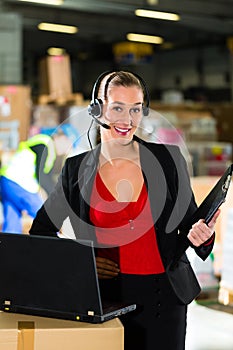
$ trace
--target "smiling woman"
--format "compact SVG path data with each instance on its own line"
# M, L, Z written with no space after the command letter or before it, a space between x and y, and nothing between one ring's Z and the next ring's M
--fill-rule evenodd
M168 279L167 269L173 258L179 245L183 243L180 232L197 208L190 184L186 162L177 146L149 143L135 136L141 120L149 113L149 97L145 84L141 78L130 72L121 71L103 73L94 84L91 103L88 109L89 113L100 126L100 142L95 149L67 159L56 188L39 211L29 233L55 235L68 216L77 238L91 239L95 243L96 263L102 296L112 302L120 300L127 303L137 303L137 310L121 317L124 328L125 350L184 350L185 344L187 302L180 299L176 287L180 285L187 294L186 281L189 286L189 300L198 296L192 285L196 280L186 255L182 255L182 263L185 268L187 278L184 283L183 269L177 269L177 278L173 283ZM190 231L187 240L204 261L212 250L214 242L214 227L218 213L207 226L203 220L198 221Z
M98 97L102 104L102 112L99 118L110 127L107 131L101 128L101 140L104 142L116 139L124 143L132 141L132 139L141 121L144 112L143 107L144 95L141 83L140 82L137 77L129 73L125 74L125 82L122 86L120 83L121 76L117 76L113 73L105 76L100 84ZM105 143L105 148L108 147Z
M101 117L110 127L110 129L101 129L101 137L103 141L109 140L111 137L116 138L123 137L122 142L126 137L128 141L131 141L134 134L137 128L140 123L142 116L143 95L142 90L134 86L128 87L121 86L116 88L109 88L109 92L106 104L104 102L103 112L103 116Z

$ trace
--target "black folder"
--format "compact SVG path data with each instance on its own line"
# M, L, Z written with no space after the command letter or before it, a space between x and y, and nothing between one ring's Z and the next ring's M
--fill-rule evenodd
M225 202L227 193L230 185L232 176L233 168L233 164L231 164L220 178L216 184L205 198L198 208L196 210L184 229L179 233L184 236L187 236L189 231L194 223L200 219L204 219L207 225L210 222L214 215L221 205ZM172 263L171 266L173 268L180 258L189 246L188 239L182 240L182 244L178 247Z

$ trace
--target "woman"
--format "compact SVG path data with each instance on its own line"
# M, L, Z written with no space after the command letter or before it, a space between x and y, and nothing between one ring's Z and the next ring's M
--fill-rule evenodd
M102 293L112 300L118 299L137 303L137 310L121 317L125 333L125 349L162 350L181 350L185 348L185 340L187 303L181 301L167 275L167 268L182 241L191 245L203 260L210 254L214 243L214 227L219 211L214 217L208 226L201 220L194 224L185 238L178 232L186 226L196 207L190 184L185 162L178 147L148 143L135 136L141 120L148 113L149 99L145 84L140 77L129 72L119 71L101 75L94 86L89 112L100 125L101 142L94 150L67 159L57 186L37 215L30 230L31 234L56 235L65 218L69 216L76 237L94 240L96 247L96 262ZM144 92L146 96L146 104L144 107ZM188 263L185 254L182 258Z

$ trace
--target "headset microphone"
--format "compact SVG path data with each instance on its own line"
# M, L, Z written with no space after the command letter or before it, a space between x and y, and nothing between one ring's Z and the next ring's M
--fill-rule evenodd
M92 115L93 118L98 124L106 129L111 129L111 128L108 124L104 123L103 123L98 119Z

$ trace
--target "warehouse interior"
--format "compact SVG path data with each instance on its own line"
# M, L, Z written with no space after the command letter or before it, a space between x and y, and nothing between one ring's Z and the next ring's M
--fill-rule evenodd
M45 1L0 0L0 166L8 163L20 143L44 129L55 129L62 124L69 124L76 129L79 136L77 147L72 149L71 154L82 153L90 148L87 133L91 120L87 110L92 97L92 88L98 76L104 71L129 70L143 77L150 95L150 118L143 120L138 136L153 142L163 142L179 145L188 163L192 187L199 205L233 160L233 0L178 0L57 0ZM228 350L233 349L233 209L233 187L231 183L226 201L221 208L221 216L217 223L215 244L212 256L202 264L188 251L189 256L202 287L202 292L199 298L191 304L188 322L186 350ZM175 19L150 18L135 14L139 10L175 14ZM68 26L72 33L40 28L41 22ZM23 213L23 233L28 233L32 220L28 213ZM64 158L57 161L54 178L60 173ZM131 38L129 34L144 35L143 42ZM96 143L96 129L91 134L92 145ZM0 215L0 226L3 219L2 209Z

